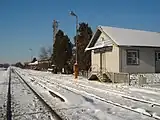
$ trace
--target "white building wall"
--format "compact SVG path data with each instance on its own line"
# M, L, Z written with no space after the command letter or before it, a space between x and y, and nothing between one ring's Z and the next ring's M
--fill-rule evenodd
M114 72L118 73L119 71L119 48L115 46L113 46L111 51L107 51L104 53L94 53L92 50L92 66L98 66L98 69L100 69L100 62L101 64L100 59L101 61L100 57L100 54L102 54L102 69L105 69L109 72Z
M100 53L94 53L94 50L92 50L91 58L91 62L93 67L96 67L96 71L100 69Z
M102 55L101 56L99 51L99 53L94 53L94 50L92 50L92 66L96 66L100 67L98 68L99 70L101 66L103 70L104 69L105 69L109 72L119 72L119 48L117 46L113 45L113 41L106 35L107 34L101 33L97 41L94 46L95 47L103 44L107 47L108 46L113 46L112 49L113 50L108 50L104 52L106 53L103 53L101 52ZM99 57L103 56L102 57L102 58ZM101 65L102 62L102 67ZM101 60L103 61L100 61Z
M114 72L119 73L119 47L115 46L114 45L112 51L107 51L105 52L106 58L106 68L108 72Z

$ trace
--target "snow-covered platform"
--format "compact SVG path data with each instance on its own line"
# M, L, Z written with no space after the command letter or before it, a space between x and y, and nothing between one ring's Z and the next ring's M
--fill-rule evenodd
M15 69L31 86L39 91L46 101L56 112L64 118L68 119L97 120L135 120L149 120L160 119L160 89L156 88L143 87L129 86L126 84L110 84L102 83L95 81L88 81L87 79L80 77L75 81L74 76L70 75L54 74L48 72L44 72L29 70L24 70L16 68Z

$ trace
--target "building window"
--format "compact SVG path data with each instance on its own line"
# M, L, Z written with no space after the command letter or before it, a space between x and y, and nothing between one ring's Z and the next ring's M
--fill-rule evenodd
M138 65L139 63L139 51L137 50L127 50L127 65Z
M156 61L160 61L160 52L156 52L156 56L154 57L156 57Z

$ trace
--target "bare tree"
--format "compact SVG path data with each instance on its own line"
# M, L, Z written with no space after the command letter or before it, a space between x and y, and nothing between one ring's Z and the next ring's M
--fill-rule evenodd
M45 48L47 47L41 47L40 50L39 58L42 60L51 58L52 54L52 47L50 45L49 47Z
M51 58L53 50L51 46L50 45L47 49L47 53L49 58Z
M41 47L40 50L39 58L42 60L47 59L48 59L48 53L45 47Z

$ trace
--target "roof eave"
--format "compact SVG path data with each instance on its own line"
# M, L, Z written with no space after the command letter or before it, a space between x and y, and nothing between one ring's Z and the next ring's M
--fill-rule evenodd
M91 44L93 39L95 35L98 30L98 26L96 30L96 31L93 35L90 41L89 42L89 43L86 48L89 48L90 44ZM85 49L85 51L86 51L86 50Z
M149 48L160 48L160 46L146 46L134 45L118 45L118 47L136 47Z
M87 49L89 49L92 42L93 42L93 38L94 38L98 30L102 33L103 33L110 38L113 44L117 46L119 45L115 42L116 41L112 39L111 36L104 32L102 27L99 25L96 30L96 31L92 37L90 41L85 50L85 52L89 50Z
M102 30L104 29L100 26L98 26L98 29L107 36L108 36L114 45L118 46L118 42L117 44L114 39L107 33Z

